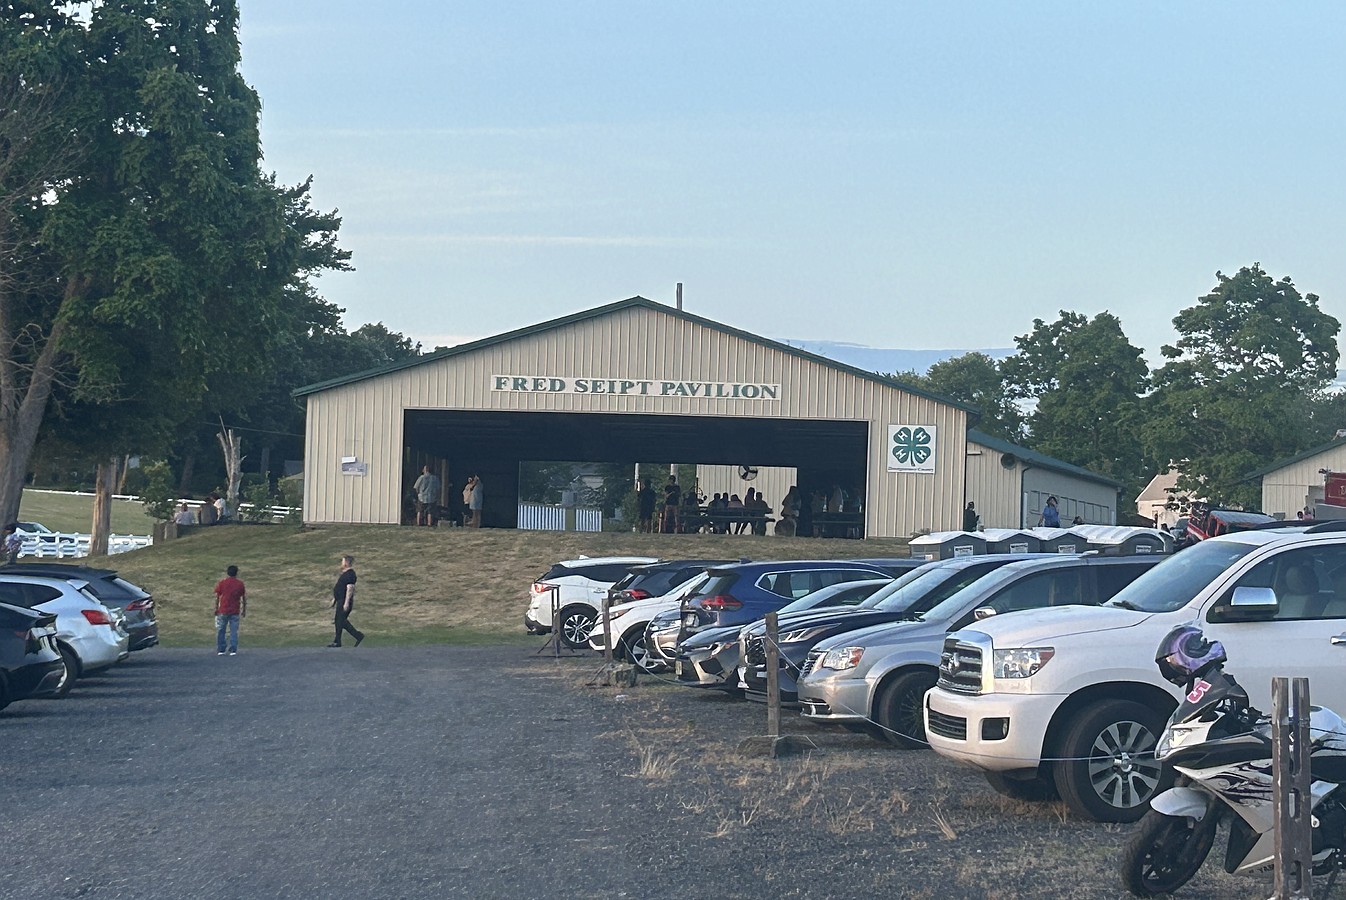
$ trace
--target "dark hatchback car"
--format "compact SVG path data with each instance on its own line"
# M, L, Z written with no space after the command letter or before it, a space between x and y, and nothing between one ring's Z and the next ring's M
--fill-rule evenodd
M0 710L17 700L55 694L65 674L65 664L56 645L56 614L0 603Z
M159 641L159 629L152 595L128 581L118 576L117 571L87 566L52 563L21 563L4 567L3 571L8 574L83 580L88 583L90 593L111 610L121 612L125 619L124 625L129 635L129 651L137 651L156 645Z
M897 576L924 564L925 560L887 559L775 561L728 565L707 570L709 578L696 594L682 600L678 647L674 668L680 683L737 690L737 678L728 683L739 665L737 633L741 627L827 586L850 582Z
M667 561L639 566L632 569L628 575L610 588L608 594L610 606L663 596L710 568L734 562L726 559L687 559Z
M796 703L794 674L803 666L811 649L822 640L869 626L915 619L965 587L1007 563L1040 557L1057 558L1057 554L999 554L957 558L925 563L875 593L858 606L781 615L779 622L779 650L781 654L779 686L783 703ZM750 699L765 699L766 681L765 623L755 622L741 631L740 685Z

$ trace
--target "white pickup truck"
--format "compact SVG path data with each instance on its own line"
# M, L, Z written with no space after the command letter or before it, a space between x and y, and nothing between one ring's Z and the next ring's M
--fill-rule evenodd
M996 790L1023 799L1045 799L1058 794L1076 814L1102 821L1133 821L1143 814L1151 797L1172 779L1153 757L1154 742L1177 703L1178 689L1161 678L1154 657L1161 638L1173 627L1193 622L1227 649L1229 670L1248 691L1255 706L1270 710L1270 680L1276 676L1307 676L1312 703L1346 712L1346 533L1341 522L1314 526L1243 532L1205 540L1150 569L1102 607L1061 607L994 616L946 637L936 687L926 694L924 709L927 737L936 752L985 771Z

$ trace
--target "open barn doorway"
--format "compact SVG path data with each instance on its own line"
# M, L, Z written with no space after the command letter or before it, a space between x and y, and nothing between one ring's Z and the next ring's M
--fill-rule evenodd
M449 516L462 504L461 491L469 475L480 475L484 493L482 523L484 527L518 528L522 462L577 461L631 473L626 489L634 489L635 465L653 459L676 460L685 465L794 469L800 492L805 496L843 486L858 510L864 510L869 435L867 422L743 417L683 416L573 412L512 412L455 410L407 410L404 426L403 471L404 523L415 522L412 485L426 464L440 475ZM783 497L766 497L774 510Z

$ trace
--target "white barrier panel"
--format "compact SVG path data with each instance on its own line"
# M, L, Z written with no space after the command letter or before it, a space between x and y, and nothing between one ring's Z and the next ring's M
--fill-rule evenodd
M518 505L518 529L523 530L563 531L567 530L567 508L536 503L525 502ZM574 516L574 530L581 532L600 532L602 528L602 511L597 508L573 508Z
M38 537L27 534L22 541L19 558L52 559L82 558L89 556L91 535L80 533L51 533ZM109 536L109 556L150 546L154 543L151 536L127 535L114 535Z

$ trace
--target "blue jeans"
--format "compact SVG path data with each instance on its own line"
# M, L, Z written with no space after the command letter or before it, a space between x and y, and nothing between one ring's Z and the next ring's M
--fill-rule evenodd
M233 652L237 651L238 642L239 614L230 615L215 615L217 638L217 651L222 653L226 651ZM226 649L226 627L229 633L229 641Z

